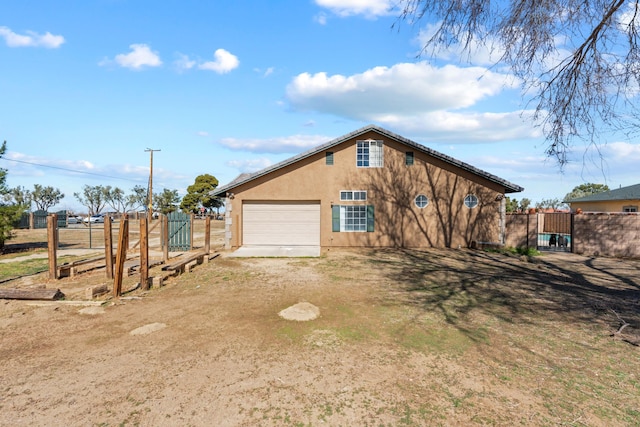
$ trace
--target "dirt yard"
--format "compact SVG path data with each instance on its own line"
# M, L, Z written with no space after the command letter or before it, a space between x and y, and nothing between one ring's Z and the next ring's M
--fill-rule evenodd
M319 258L244 259L220 257L147 292L134 291L119 300L105 299L103 305L81 306L0 299L0 426L125 426L298 426L495 425L640 426L640 349L640 276L640 261L552 254L531 258L464 250L420 250L332 251ZM96 271L48 283L42 274L30 277L30 283L75 290L104 280L104 273ZM306 322L289 321L277 316L280 311L302 301L320 308L319 318ZM622 320L631 324L614 336Z

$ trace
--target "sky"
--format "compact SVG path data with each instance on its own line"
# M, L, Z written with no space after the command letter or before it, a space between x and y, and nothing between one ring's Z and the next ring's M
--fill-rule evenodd
M54 209L84 210L74 196L86 185L119 187L128 193L136 185L148 186L152 149L153 153L153 191L176 190L182 197L198 175L211 174L224 186L240 173L256 171L372 123L526 188L510 197L535 201L562 197L584 182L606 183L611 189L639 183L640 141L613 137L599 148L604 160L578 143L563 170L544 154L545 140L514 77L499 67L492 67L488 53L480 50L460 61L455 48L437 57L420 56L420 48L429 28L426 22L414 24L400 22L392 0L244 0L225 1L169 0L23 0L0 2L0 141L7 140L7 151L0 161L0 168L8 169L7 186L33 189L34 184L56 187L66 195Z

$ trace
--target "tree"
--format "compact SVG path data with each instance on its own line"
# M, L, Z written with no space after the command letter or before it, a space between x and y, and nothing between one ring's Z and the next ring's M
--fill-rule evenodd
M6 196L4 200L11 201L15 204L22 205L25 209L29 209L31 205L32 201L32 192L24 187L18 186L8 191Z
M586 183L574 187L572 191L565 196L563 200L566 202L570 202L571 200L587 196L593 194L604 192L610 190L606 184L602 184Z
M172 190L164 189L163 192L158 194L154 193L153 198L154 206L154 210L162 213L167 214L173 212L177 209L177 206L180 202L180 198L177 190Z
M36 206L36 210L47 211L51 207L59 203L62 198L64 198L64 194L60 192L61 191L50 186L44 187L39 184L35 184L33 192L31 194L31 198L33 202Z
M544 199L536 204L537 209L551 209L555 210L563 208L566 208L566 204L559 199L558 198L555 198L551 199Z
M147 189L141 185L137 185L132 188L132 193L128 197L128 202L130 209L135 210L146 206L147 202Z
M97 186L92 186L84 185L82 193L73 193L76 198L82 205L87 207L90 215L95 215L101 212L105 206L108 192L107 188L99 185Z
M506 213L522 212L526 212L529 207L531 203L530 199L524 197L519 203L517 199L512 199L507 196L506 199Z
M637 131L640 120L639 108L635 99L640 81L640 0L554 0L499 2L487 0L452 1L448 0L402 0L400 20L406 22L428 21L434 27L421 52L433 54L460 48L461 53L472 55L477 48L487 48L498 57L496 64L505 64L520 81L523 88L536 106L535 118L540 120L547 141L546 154L557 159L561 168L567 161L567 154L577 138L585 139L598 148L600 135L611 130Z
M119 213L123 213L127 211L129 204L128 199L125 195L124 191L118 187L112 188L109 186L105 186L105 201L115 212Z
M5 242L13 237L12 232L16 222L17 222L24 211L24 205L17 203L11 203L5 200L10 191L6 185L7 170L0 167L0 249L4 248ZM6 142L5 140L0 148L0 159L6 151Z
M210 196L210 192L214 190L218 185L218 181L214 176L207 174L197 176L195 182L187 188L187 193L183 198L179 208L186 212L198 213L199 209L203 207L206 209L221 207L222 203L217 197Z

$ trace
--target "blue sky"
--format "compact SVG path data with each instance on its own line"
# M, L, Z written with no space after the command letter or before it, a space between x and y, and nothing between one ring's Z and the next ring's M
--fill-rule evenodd
M372 123L523 186L526 191L512 196L534 200L564 196L575 186L585 182L607 183L611 188L639 183L640 145L638 141L612 138L601 150L606 163L579 144L562 174L552 159L546 159L540 129L535 127L515 80L498 67L491 68L487 53L479 49L465 62L458 61L455 50L438 58L416 57L429 27L397 24L398 10L390 10L391 0L172 1L122 0L69 1L27 0L0 3L0 139L6 140L9 148L0 165L9 171L7 185L32 188L35 183L59 188L66 196L57 209L81 208L72 195L86 185L112 185L129 192L134 185L148 185L149 149L161 150L154 153L154 193L170 188L183 195L198 175L209 173L225 185L240 173L254 171Z

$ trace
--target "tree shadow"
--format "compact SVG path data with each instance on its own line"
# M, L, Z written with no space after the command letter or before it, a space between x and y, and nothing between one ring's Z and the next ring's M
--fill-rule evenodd
M472 241L497 241L499 229L500 202L496 200L497 189L493 189L462 176L449 165L444 164L433 164L426 161L407 166L402 156L385 156L385 167L359 170L357 175L344 184L348 188L366 188L368 200L375 204L375 233L367 233L367 246L377 247L415 248L420 247L469 247ZM467 195L475 195L478 199L478 205L472 209L465 206L464 200ZM417 195L425 195L428 199L428 204L422 208L418 207L415 202Z
M640 279L633 269L624 274L594 266L593 260L567 254L563 259L552 257L538 257L528 260L503 254L468 250L441 250L381 249L372 251L373 262L384 265L397 297L404 303L425 311L441 313L445 321L473 340L477 339L476 330L467 323L471 314L482 313L510 323L529 323L536 319L546 319L572 323L601 323L603 328L613 332L619 325L615 313L631 324L630 333L637 334L640 326Z

